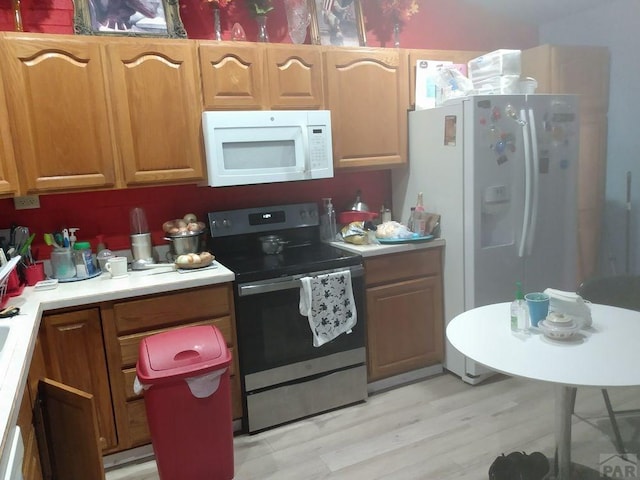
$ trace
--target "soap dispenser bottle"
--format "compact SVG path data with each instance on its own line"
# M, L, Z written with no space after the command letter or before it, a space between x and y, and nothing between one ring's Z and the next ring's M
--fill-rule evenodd
M510 311L510 323L512 332L523 333L528 331L528 313L526 301L525 301L523 292L521 282L516 282L516 289L515 298L511 304Z

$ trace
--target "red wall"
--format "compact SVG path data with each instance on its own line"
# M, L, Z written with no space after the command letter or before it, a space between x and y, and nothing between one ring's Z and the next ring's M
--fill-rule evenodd
M390 175L388 171L343 174L339 172L334 179L241 187L214 188L190 186L158 187L99 192L40 196L41 208L36 210L15 211L12 199L0 200L0 228L7 228L14 222L28 226L38 234L34 245L42 258L48 257L50 248L42 244L42 234L64 227L79 227L78 239L91 240L95 249L95 235L104 234L108 248L125 249L129 247L129 210L134 207L144 207L156 244L163 244L161 226L164 221L192 212L203 219L208 211L283 203L314 201L318 203L323 196L332 196L338 209L354 199L356 190L362 189L363 200L376 210L391 197ZM479 9L466 6L461 0L426 0L419 2L420 10L400 32L400 46L407 48L452 49L489 51L501 48L527 48L537 44L536 29L485 13ZM73 34L73 0L21 0L24 31ZM180 14L189 38L213 39L213 18L208 6L203 7L200 0L180 0ZM389 25L370 7L372 0L362 0L367 32L367 46L390 46ZM256 37L255 22L245 9L243 0L235 0L228 11L222 11L223 39L228 39L230 27L237 21L241 23L250 41ZM283 0L273 0L275 9L269 16L268 28L271 42L289 43ZM14 27L11 0L0 0L0 30L13 31Z

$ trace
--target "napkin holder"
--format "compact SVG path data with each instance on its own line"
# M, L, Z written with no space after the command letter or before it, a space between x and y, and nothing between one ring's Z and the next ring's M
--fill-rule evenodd
M543 290L549 297L549 310L554 312L561 313L574 319L574 321L582 323L585 328L590 327L592 323L591 312L587 302L577 293L558 290L550 288Z

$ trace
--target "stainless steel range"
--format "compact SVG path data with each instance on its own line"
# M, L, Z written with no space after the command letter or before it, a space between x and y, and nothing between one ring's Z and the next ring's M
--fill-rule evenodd
M338 249L320 241L318 207L314 202L208 213L211 236L210 246L217 259L236 274L234 293L239 356L245 411L245 429L252 433L301 418L365 400L367 396L366 378L364 272L361 256ZM299 312L301 278L349 270L358 320L349 333L344 333L320 347L314 347L312 334L308 319ZM282 240L282 253L268 254L263 252L260 237L277 234Z

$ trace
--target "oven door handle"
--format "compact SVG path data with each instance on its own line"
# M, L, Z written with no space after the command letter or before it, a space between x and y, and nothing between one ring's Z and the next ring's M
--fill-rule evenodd
M315 272L308 274L297 275L259 282L243 284L238 285L238 295L242 297L291 289L298 288L302 285L301 278L341 271L344 269L337 269L320 272ZM364 274L364 267L360 265L349 267L352 278L362 277Z

